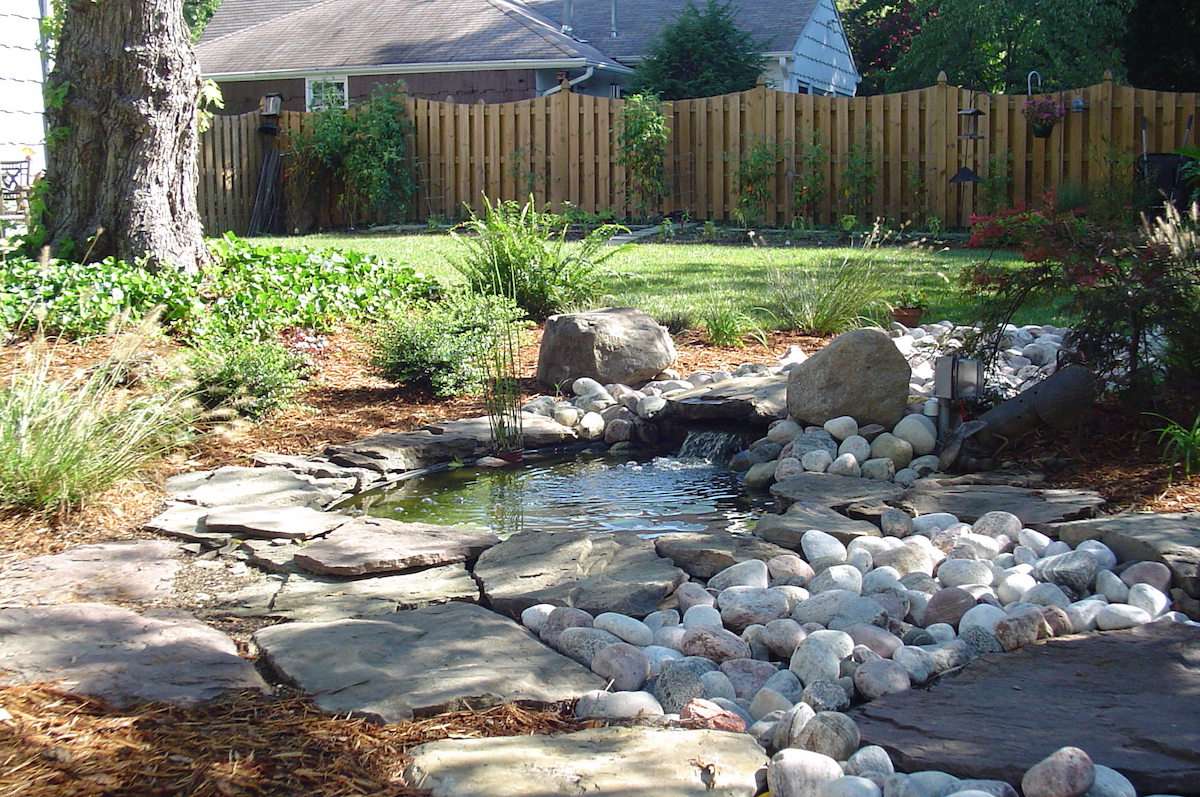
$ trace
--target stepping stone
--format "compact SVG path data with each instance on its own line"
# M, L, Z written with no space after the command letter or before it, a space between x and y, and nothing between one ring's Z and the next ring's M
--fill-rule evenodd
M490 605L497 611L516 617L529 606L542 603L579 608L594 614L611 611L640 618L658 609L658 604L688 577L684 572L656 554L653 542L628 533L602 534L574 531L549 533L526 531L517 534L484 552L475 565L474 572Z
M130 603L151 603L161 601L171 595L176 574L182 566L182 549L178 543L161 540L130 540L79 546L58 554L37 557L16 563L0 573L0 606L17 606L71 603L77 601L118 601Z
M203 528L210 533L222 533L237 537L250 537L264 539L304 540L326 534L350 521L350 516L329 512L324 512L302 506L281 506L239 505L213 509L203 518Z
M723 531L697 533L673 533L654 538L654 547L659 556L669 559L694 578L707 579L724 569L739 562L755 559L766 561L776 556L794 552L753 536L737 535Z
M1159 622L1124 631L1052 640L1010 653L986 655L930 688L884 696L853 711L864 745L877 744L889 751L898 771L941 770L962 778L1000 779L1018 785L1025 770L1065 743L1084 749L1096 761L1116 769L1130 779L1139 794L1195 794L1200 771L1200 627Z
M405 523L386 519L365 517L354 519L324 539L305 546L295 552L295 564L301 569L318 574L344 576L390 573L449 564L474 561L483 551L499 542L496 536L483 529L460 528L420 523Z
M238 551L244 554L248 563L272 573L289 574L299 573L300 569L294 561L294 556L300 549L300 545L289 542L282 544L276 541L254 539L245 541L238 547Z
M231 538L229 534L216 533L204 531L203 518L211 512L210 508L189 503L177 502L170 502L164 511L146 523L144 528L164 535L189 542L200 543L207 547L218 548L227 545Z
M552 736L497 737L477 739L450 739L424 744L411 750L412 761L403 774L406 784L415 789L429 790L431 797L461 797L465 795L486 795L490 797L573 797L580 795L620 795L627 797L751 797L758 793L756 773L768 763L765 753L750 735L743 733L635 727L608 727Z
M1147 514L1122 515L1054 525L1050 532L1073 547L1086 540L1097 539L1112 549L1121 561L1159 561L1172 570L1174 584L1193 597L1200 598L1200 513L1175 513Z
M53 681L69 693L99 697L119 708L145 701L162 701L186 706L213 698L228 690L257 689L267 693L269 689L250 662L238 656L235 643L226 635L179 611L140 615L130 610L99 603L81 603L61 606L0 610L0 685Z
M407 574L348 580L315 577L293 574L288 576L265 615L313 622L355 617L370 617L391 614L399 610L419 608L451 601L478 601L479 587L461 563Z
M686 421L747 421L764 426L773 420L786 417L787 374L765 377L747 377L735 378L667 396L667 414Z
M573 443L579 438L575 429L558 423L551 418L541 414L522 412L522 430L525 449L543 448ZM474 418L463 419L429 425L423 428L437 435L468 436L473 437L482 449L491 445L491 426L487 415Z
M328 447L323 454L334 464L349 467L364 468L383 474L416 469L451 461L472 459L486 451L484 445L473 435L450 433L436 434L427 430L410 432L384 432L353 443Z
M1060 489L1032 489L1002 485L965 485L940 483L934 480L923 480L910 490L903 502L917 514L945 512L955 515L963 522L972 523L984 514L993 511L1007 511L1019 517L1026 527L1044 531L1049 524L1090 517L1106 502L1099 494L1091 491Z
M806 530L817 529L826 532L845 544L861 536L881 536L880 528L867 521L850 518L826 506L809 502L792 503L784 514L768 514L760 517L754 530L755 535L793 551L800 551L800 541Z
M325 459L280 454L268 452L257 452L252 457L253 463L258 467L267 466L282 467L299 474L310 476L320 479L350 479L361 480L368 483L378 478L378 474L359 468L350 468L337 465Z
M390 722L466 707L474 708L514 701L549 703L572 699L588 691L604 687L604 682L585 668L545 646L520 625L474 604L453 603L366 620L345 619L319 623L289 623L261 629L253 636L266 661L290 682L315 697L318 707L333 713L352 712Z
M236 505L289 506L301 506L319 509L355 487L354 481L349 479L317 479L296 474L284 468L274 467L253 468L229 466L213 470L178 475L167 480L166 488L169 495L175 500L213 507Z
M771 494L785 507L795 503L815 504L832 509L842 509L852 504L863 502L871 503L892 501L902 498L906 490L890 482L821 473L806 473L774 483L770 489Z

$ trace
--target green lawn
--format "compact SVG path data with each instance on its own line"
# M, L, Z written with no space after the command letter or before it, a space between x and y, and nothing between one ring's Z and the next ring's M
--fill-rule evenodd
M776 268L828 269L845 259L867 257L863 249L844 247L760 247L698 244L635 244L606 263L613 272L605 302L639 307L661 319L691 315L712 301L728 301L757 316L765 327L771 325L770 315L761 309L771 305L769 274ZM987 254L976 250L935 251L898 247L879 250L886 291L893 292L915 287L925 292L929 305L925 318L932 321L947 319L960 323L976 320L972 300L958 289L958 272ZM460 279L448 260L456 247L449 235L322 234L306 236L259 239L266 244L352 249L389 257L452 284ZM1017 323L1066 323L1066 317L1048 301L1025 309L1016 319ZM1018 255L1004 252L996 262L1017 267L1021 262Z

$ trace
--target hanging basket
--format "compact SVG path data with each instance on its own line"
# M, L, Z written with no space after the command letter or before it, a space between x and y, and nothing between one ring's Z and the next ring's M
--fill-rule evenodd
M1045 139L1050 138L1055 127L1055 122L1042 122L1040 123L1031 123L1031 127L1035 138Z

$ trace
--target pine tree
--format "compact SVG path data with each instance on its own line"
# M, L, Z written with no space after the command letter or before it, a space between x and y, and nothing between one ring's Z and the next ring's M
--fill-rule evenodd
M706 6L701 9L689 2L676 21L664 29L648 55L638 66L634 81L635 90L641 93L652 93L666 100L712 96L746 90L755 86L764 66L764 60L760 49L749 34L736 26L734 5L708 0Z

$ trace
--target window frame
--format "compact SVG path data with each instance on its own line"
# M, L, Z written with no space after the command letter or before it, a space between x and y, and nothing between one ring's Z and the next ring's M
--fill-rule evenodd
M342 87L342 95L343 99L341 107L346 110L349 106L349 75L332 75L328 76L305 76L305 111L310 112L321 109L314 108L313 101L313 90L314 84L332 83L340 83Z

